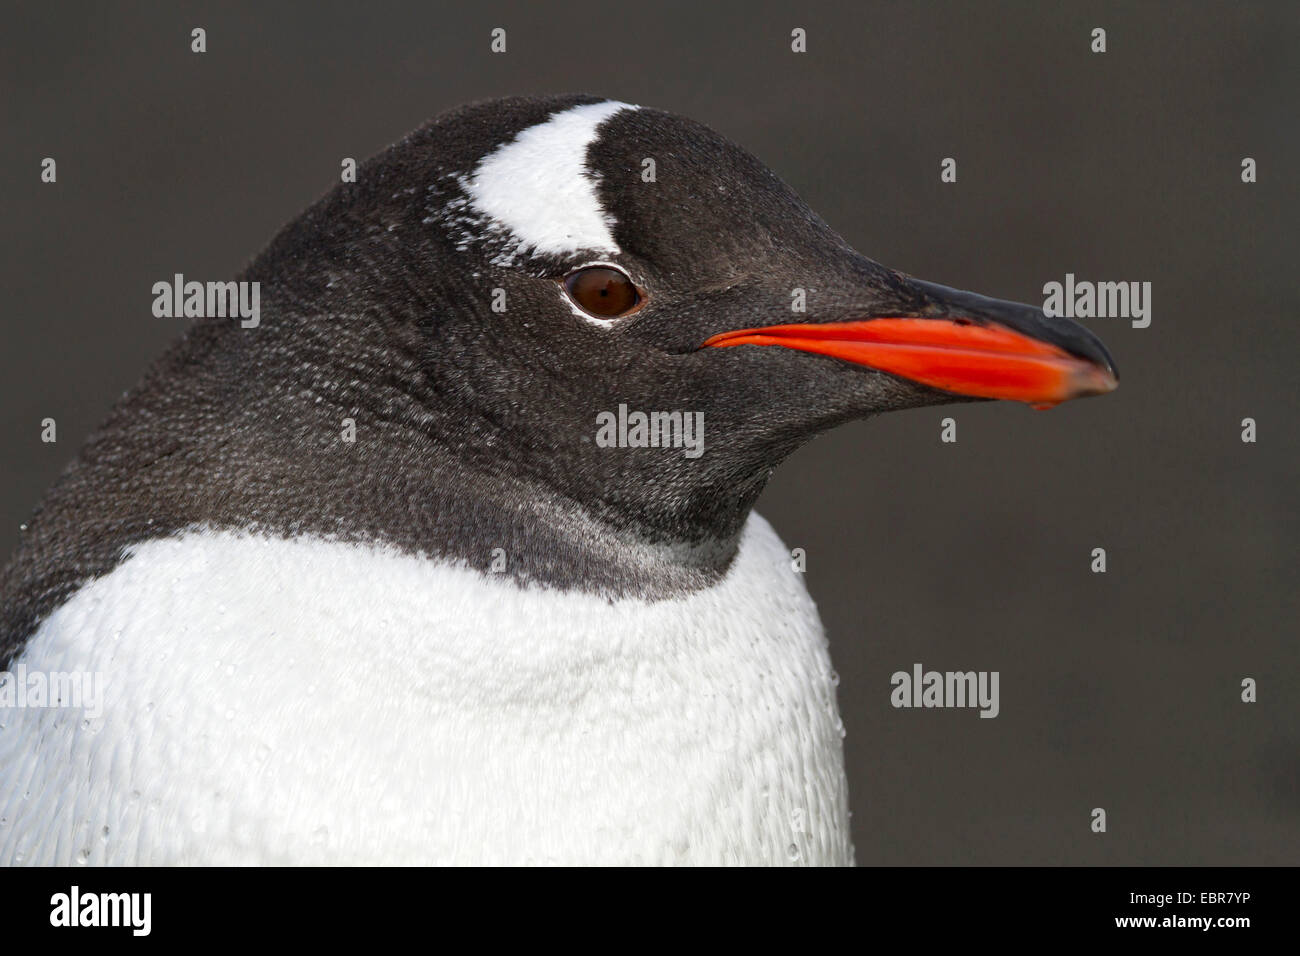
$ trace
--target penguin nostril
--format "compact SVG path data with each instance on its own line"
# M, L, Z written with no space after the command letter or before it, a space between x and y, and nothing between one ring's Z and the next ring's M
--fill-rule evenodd
M621 317L637 309L644 302L641 294L630 278L620 270L609 266L592 266L578 269L564 278L562 283L567 295L579 308L596 317L606 319Z

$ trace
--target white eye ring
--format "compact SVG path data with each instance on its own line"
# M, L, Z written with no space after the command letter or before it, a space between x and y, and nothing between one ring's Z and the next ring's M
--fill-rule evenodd
M561 296L574 314L597 327L608 329L639 311L648 302L648 295L643 287L633 279L626 269L615 263L602 260L593 260L576 265L557 281ZM570 290L569 283L572 278L588 269L602 269L616 272L624 278L634 291L637 300L629 309L617 315L611 316L598 316L584 309L575 299Z

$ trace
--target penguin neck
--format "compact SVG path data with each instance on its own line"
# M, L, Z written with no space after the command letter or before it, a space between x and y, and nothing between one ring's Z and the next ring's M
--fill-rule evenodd
M169 363L189 378L183 386L172 373L148 390L145 401L189 387L205 420L229 423L213 433L198 423L188 429L194 440L215 447L211 459L231 485L208 497L188 523L237 527L241 515L256 514L258 527L275 534L320 535L381 543L547 586L655 599L713 585L731 566L743 528L770 470L759 468L737 482L733 461L720 468L706 454L692 461L678 448L598 447L594 404L584 399L547 396L547 382L533 382L534 395L516 396L499 384L514 374L510 355L474 350L474 337L447 330L431 348L429 326L405 316L357 316L277 309L273 295L257 334L234 327L199 332L182 360ZM238 391L225 376L232 367L242 370Z

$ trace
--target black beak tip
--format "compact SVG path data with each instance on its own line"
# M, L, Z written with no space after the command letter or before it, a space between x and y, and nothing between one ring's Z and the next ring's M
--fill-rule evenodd
M1072 347L1072 343L1067 343L1064 347L1073 354L1093 362L1108 371L1117 383L1121 377L1115 360L1105 345L1098 336L1082 326L1072 323L1079 334L1075 337L1082 342L1079 346Z
M923 292L931 307L953 314L964 314L1003 324L1013 330L1056 346L1105 370L1118 382L1120 373L1114 359L1102 341L1090 330L1067 318L1048 316L1042 308L1021 303L995 299L921 280L911 279L911 285Z

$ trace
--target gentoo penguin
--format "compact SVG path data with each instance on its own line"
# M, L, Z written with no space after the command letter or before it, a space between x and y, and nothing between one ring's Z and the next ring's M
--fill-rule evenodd
M441 116L365 164L277 236L239 279L260 284L260 322L201 318L123 399L38 507L0 581L0 649L12 703L19 678L100 680L99 700L0 708L0 862L8 864L474 863L481 864L847 864L853 862L836 695L823 628L787 549L752 507L773 467L817 432L879 411L998 397L1044 406L1115 387L1115 365L1094 335L1038 309L921 282L858 255L761 162L706 127L664 112L580 95L481 102Z

